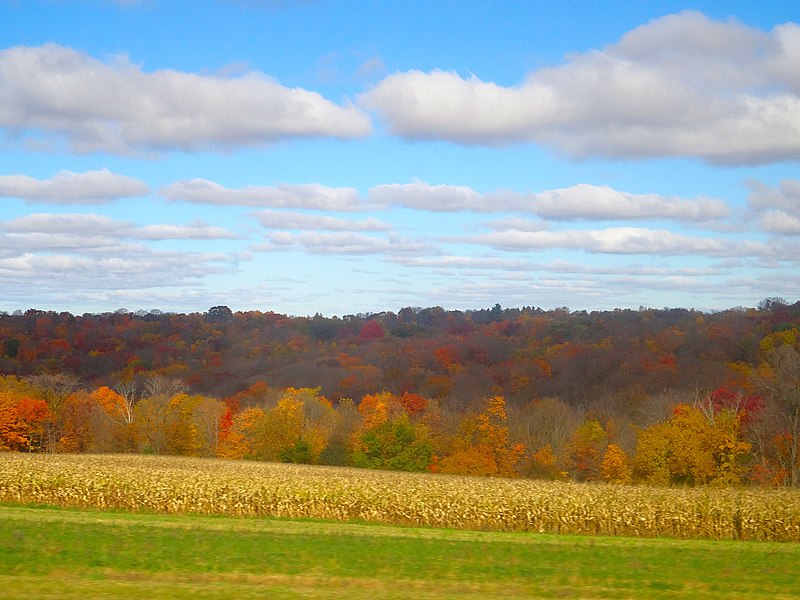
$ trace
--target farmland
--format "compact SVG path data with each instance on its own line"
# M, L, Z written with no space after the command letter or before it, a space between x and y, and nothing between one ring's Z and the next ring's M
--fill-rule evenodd
M792 598L800 594L795 568L800 556L800 544L783 542L800 540L800 494L788 490L642 487L453 476L255 462L134 455L57 455L4 453L0 455L0 582L8 598L229 598L443 598L529 597L728 598Z
M612 538L426 529L313 521L119 513L0 506L0 584L7 599L54 598L61 600L91 598L336 598L349 599L416 598L551 598L795 598L800 592L795 570L800 554L799 545L764 542Z
M302 518L421 527L487 531L711 539L715 540L800 541L800 495L797 491L731 488L670 488L465 477L256 462L127 455L48 455L5 453L0 456L0 502L20 504L147 513Z

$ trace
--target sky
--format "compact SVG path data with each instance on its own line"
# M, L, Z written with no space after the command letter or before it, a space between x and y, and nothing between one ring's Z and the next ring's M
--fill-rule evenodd
M116 0L0 0L0 311L36 309L83 314L125 309L199 313L217 305L302 316L320 313L327 316L438 306L451 310L528 306L582 310L678 307L712 311L755 306L764 298L800 299L800 8L795 1L552 1Z

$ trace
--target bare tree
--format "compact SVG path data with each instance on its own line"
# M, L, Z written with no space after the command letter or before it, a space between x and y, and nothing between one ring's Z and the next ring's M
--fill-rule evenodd
M47 452L55 452L59 440L63 434L62 422L58 417L62 411L65 399L72 393L78 389L79 381L74 375L59 373L44 373L28 377L27 381L42 392L51 412L56 418L47 419L44 424L44 445Z
M116 422L122 425L130 425L134 419L134 408L140 399L139 387L135 381L125 381L117 384L113 388L115 392L121 396L123 402L114 415L108 415Z
M143 384L144 395L148 397L164 396L170 398L187 391L187 387L185 383L179 379L166 377L161 375L155 375L146 379Z
M760 377L756 383L770 396L778 425L784 429L781 433L785 443L785 452L782 457L779 452L779 459L787 474L787 485L797 488L800 484L800 468L797 463L800 456L800 354L792 345L783 345L771 351L766 359L771 371L768 376Z

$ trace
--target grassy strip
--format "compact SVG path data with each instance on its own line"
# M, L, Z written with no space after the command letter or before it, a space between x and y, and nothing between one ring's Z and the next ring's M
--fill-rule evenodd
M5 598L134 598L138 597L195 598L398 598L574 597L591 598L787 598L800 596L800 582L796 576L800 546L791 544L563 536L403 528L308 521L191 516L127 514L0 506L0 584Z

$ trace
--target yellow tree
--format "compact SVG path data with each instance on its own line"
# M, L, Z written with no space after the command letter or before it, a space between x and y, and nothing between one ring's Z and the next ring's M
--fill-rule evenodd
M741 475L741 460L750 450L750 444L741 440L739 415L735 411L725 410L716 414L713 424L709 422L701 411L688 405L679 405L674 408L672 417L666 421L652 425L639 433L633 464L634 474L640 479L657 484L673 484L694 485L712 483L738 483Z
M252 456L260 460L275 461L281 460L281 452L292 447L301 439L303 423L303 401L297 398L296 394L289 392L279 399L275 407L268 411L263 418L254 427L253 433Z
M609 444L605 452L601 465L601 474L604 481L612 483L626 484L631 482L632 478L632 472L627 454L621 448L615 444Z
M587 419L577 429L574 433L570 444L569 459L572 474L577 481L591 481L599 479L601 475L600 467L604 452L608 443L608 436L606 430L597 419Z
M163 421L165 449L166 453L188 456L199 456L201 446L198 433L198 428L193 418L195 409L200 397L183 393L173 396L167 403Z

